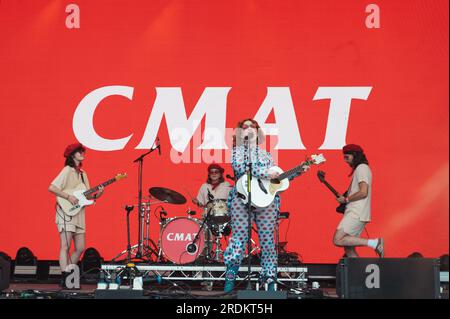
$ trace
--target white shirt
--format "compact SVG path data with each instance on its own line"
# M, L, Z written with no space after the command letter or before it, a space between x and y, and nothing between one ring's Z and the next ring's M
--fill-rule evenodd
M205 183L201 186L198 193L197 198L201 205L205 205L209 202L208 191L214 198L215 199L222 199L226 201L229 193L232 188L230 184L226 181L225 181L220 184L213 190L213 186L211 184Z
M346 205L346 209L345 213L350 212L356 213L359 217L360 221L364 221L367 222L371 220L371 204L372 182L372 174L370 169L368 165L364 164L360 164L354 171L352 181L348 191L348 196L349 196L359 191L359 183L363 182L367 183L368 187L368 194L366 198L359 200L350 202Z

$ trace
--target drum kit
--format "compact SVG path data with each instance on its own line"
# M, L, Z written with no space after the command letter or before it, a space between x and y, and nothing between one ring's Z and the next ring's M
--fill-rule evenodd
M197 213L195 211L187 210L187 217L160 218L160 231L158 261L167 260L177 264L183 264L192 263L198 260L202 260L206 262L221 262L223 257L223 251L221 242L223 237L230 235L231 231L230 223L231 219L227 208L226 201L221 199L216 199L207 203L201 219L192 217ZM177 205L186 203L186 198L182 195L170 189L157 187L149 188L150 195L158 200Z
M167 214L162 205L157 206L154 212L155 216L159 207L159 240L157 245L150 239L150 226L151 204L160 203L164 203L178 205L182 205L187 202L186 198L181 194L171 189L160 187L152 187L148 189L150 195L142 201L141 206L144 227L142 244L143 258L148 261L165 262L169 262L177 264L186 264L200 262L210 263L219 262L223 262L223 239L230 235L231 231L231 217L227 208L226 200L222 199L213 199L205 205L201 218L195 218L196 212L189 209L186 213L188 215L168 218ZM130 251L125 250L115 257L114 260ZM136 245L130 248L135 251L138 247Z

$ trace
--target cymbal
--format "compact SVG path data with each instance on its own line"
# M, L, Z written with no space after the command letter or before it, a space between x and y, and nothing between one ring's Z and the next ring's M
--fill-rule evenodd
M166 188L158 187L151 187L153 188L149 188L149 193L154 197L158 199L158 200L165 201L168 203L175 204L182 204L186 203L186 198L181 194L175 191Z

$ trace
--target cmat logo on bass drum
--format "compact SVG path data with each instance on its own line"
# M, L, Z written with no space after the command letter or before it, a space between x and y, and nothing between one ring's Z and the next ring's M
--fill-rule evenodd
M168 233L167 237L166 235L167 240L172 241L192 241L195 237L198 234L196 233Z

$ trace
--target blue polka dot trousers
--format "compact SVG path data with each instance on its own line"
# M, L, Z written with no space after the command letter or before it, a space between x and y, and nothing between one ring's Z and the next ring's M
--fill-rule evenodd
M260 281L265 281L270 278L275 279L277 275L277 253L274 240L274 232L278 214L275 200L270 206L263 208L253 208L252 221L256 223L261 251L261 268ZM247 246L248 230L248 221L247 206L241 199L236 196L231 203L231 215L232 237L224 254L224 261L227 268L235 266L240 266Z

